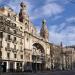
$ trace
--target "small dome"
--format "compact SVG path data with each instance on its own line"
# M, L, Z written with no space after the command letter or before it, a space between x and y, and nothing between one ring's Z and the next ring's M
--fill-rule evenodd
M47 40L48 40L49 32L48 34L48 29L46 25L46 21L45 18L42 22L42 27L40 31L40 36Z
M46 20L44 18L42 22L44 24L46 24Z

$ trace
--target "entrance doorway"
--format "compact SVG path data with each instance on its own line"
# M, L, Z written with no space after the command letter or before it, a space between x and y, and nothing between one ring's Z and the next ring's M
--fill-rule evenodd
M38 43L34 43L33 45L32 58L33 62L32 63L32 67L33 71L40 71L44 70L45 62L44 63L45 59L45 52L43 46Z
M14 70L14 62L10 62L10 72L13 72Z
M20 72L22 71L22 62L17 62L16 67L17 67L17 71Z
M3 62L3 72L6 72L7 62Z

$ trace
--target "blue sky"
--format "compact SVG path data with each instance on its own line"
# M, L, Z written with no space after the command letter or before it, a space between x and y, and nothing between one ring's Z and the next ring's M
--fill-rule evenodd
M5 5L10 6L13 10L14 8L14 11L18 13L20 9L19 10L20 6L19 8L20 1L21 3L22 1L26 3L27 5L27 11L30 17L30 19L37 28L38 31L38 33L41 27L41 22L44 17L47 21L47 25L49 30L49 40L51 43L60 44L61 40L63 44L66 45L75 45L75 4L70 2L72 0L0 0L0 6L4 6Z

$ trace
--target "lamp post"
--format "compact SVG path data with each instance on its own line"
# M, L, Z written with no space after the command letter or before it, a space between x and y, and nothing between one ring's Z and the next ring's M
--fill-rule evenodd
M62 65L62 70L64 70L63 61L63 54L64 56L62 45L62 41L61 43L61 56L62 62L61 67Z

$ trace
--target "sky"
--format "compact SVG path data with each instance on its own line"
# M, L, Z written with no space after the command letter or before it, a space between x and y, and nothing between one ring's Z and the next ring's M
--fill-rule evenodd
M63 44L64 45L75 45L75 0L0 0L0 6L9 6L17 13L19 13L20 8L19 4L21 3L19 2L25 2L25 3L27 6L27 11L30 18L30 19L35 26L35 28L36 26L39 33L42 23L42 19L46 19L46 24L48 28L49 32L49 39L50 43L52 43L60 45L61 41Z

